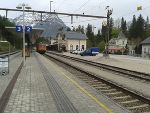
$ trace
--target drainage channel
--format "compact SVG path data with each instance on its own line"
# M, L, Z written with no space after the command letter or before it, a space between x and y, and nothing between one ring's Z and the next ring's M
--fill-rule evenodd
M37 61L39 64L41 68L41 70L46 81L50 91L51 91L52 95L54 99L59 113L78 113L78 110L74 107L72 103L65 94L54 78L52 76L47 69L36 55Z

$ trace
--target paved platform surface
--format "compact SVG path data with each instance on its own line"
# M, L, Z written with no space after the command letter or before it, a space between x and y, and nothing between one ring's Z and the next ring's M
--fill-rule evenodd
M60 87L62 92L71 103L72 107L74 107L77 111L73 113L128 113L126 110L121 107L117 105L106 97L100 94L93 89L85 83L73 76L73 75L62 68L58 66L54 63L43 57L38 54L36 54L37 58L33 55L29 58L28 58L26 62L26 66L22 69L21 73L18 78L7 106L5 110L5 113L71 113L69 112L65 112L62 110L58 108L60 108L66 104L67 103L65 103L61 106L57 105L56 99L60 94L62 97L61 92L57 97L54 96L54 92L59 93L54 91L51 86L55 85L54 84L58 85L57 89L56 90ZM46 81L50 78L52 79L51 83ZM63 102L64 102L63 97L59 100ZM45 70L45 72L42 71Z
M150 60L137 57L128 56L126 55L110 55L110 57L108 58L103 57L103 55L101 53L96 56L83 56L72 54L71 54L68 52L64 52L63 54L79 58L82 58L88 60L102 63L114 66L123 68L137 71L148 73L150 73L150 68L149 70L150 64Z

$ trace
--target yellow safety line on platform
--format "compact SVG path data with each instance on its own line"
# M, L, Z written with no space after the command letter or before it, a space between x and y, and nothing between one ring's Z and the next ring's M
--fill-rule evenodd
M106 105L99 101L96 97L91 94L81 86L75 81L66 75L65 73L61 72L63 75L73 83L82 91L96 102L99 106L103 108L107 111L109 112L107 113L115 113L110 109L106 106Z

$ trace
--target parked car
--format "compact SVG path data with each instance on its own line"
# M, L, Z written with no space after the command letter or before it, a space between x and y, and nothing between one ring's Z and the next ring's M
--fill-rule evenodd
M90 48L80 53L81 56L96 56L100 51L100 49L96 47L91 47L93 48Z
M81 50L75 50L71 53L75 54L79 54L84 51Z

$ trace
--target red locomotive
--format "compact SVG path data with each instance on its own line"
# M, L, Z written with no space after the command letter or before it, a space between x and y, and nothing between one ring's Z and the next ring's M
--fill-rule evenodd
M45 53L47 49L46 48L46 44L44 44L40 43L36 45L36 51L40 53L40 54L44 54Z

